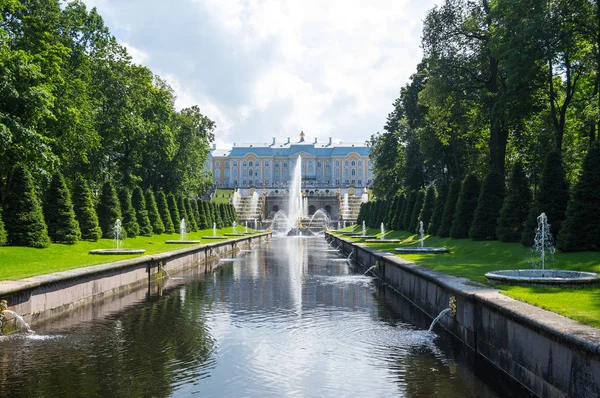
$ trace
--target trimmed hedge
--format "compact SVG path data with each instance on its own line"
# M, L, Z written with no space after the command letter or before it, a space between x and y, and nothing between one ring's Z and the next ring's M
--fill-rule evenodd
M448 192L445 203L441 221L440 226L436 234L441 237L449 237L452 225L461 188L461 184L459 180L455 180L451 182L449 187Z
M213 223L216 222L213 217L212 209L209 201L201 201L202 205L206 219L208 228L213 228Z
M419 216L419 221L423 221L424 231L428 231L430 222L433 214L436 201L437 194L436 190L434 186L430 186L427 190L425 196L424 203Z
M50 241L42 209L35 190L35 185L29 172L24 165L18 164L14 170L8 186L8 191L4 205L4 217L7 236L7 242L9 245L42 248L49 247Z
M424 204L425 196L425 190L419 190L416 197L410 220L408 231L412 232L416 231L419 224L419 217Z
M63 177L60 173L55 173L52 178L46 197L45 206L45 215L48 231L48 235L53 242L72 244L79 240L81 236L79 225L76 219L69 191Z
M96 241L102 237L102 231L99 225L98 217L96 211L90 190L87 183L83 178L79 177L76 180L74 184L73 197L74 213L78 222L81 234L81 239Z
M146 208L146 204L143 192L140 187L135 187L132 192L131 199L133 207L135 208L137 221L139 225L140 229L140 235L145 236L152 236L153 232L152 226Z
M406 205L402 213L402 219L401 230L410 230L409 228L412 214L417 196L418 192L416 190L412 190L409 194L406 203Z
M153 191L150 189L146 189L145 194L146 208L152 229L154 234L161 234L165 232L165 227L159 212Z
M175 231L173 222L167 201L167 197L162 190L158 192L157 201L157 205L161 219L163 223L164 227L164 233L169 234L173 234Z
M175 233L180 233L181 217L175 196L171 192L167 197L167 201L170 215L172 220Z
M532 199L532 195L528 179L521 164L517 163L513 168L511 175L507 194L500 215L496 234L500 241L507 242L518 242L521 238L523 231L523 225L527 217L530 210Z
M461 189L450 232L450 236L455 239L467 238L469 235L469 230L473 222L475 211L477 207L480 190L480 185L476 175L470 174L464 179Z
M521 243L530 247L533 243L537 226L537 217L543 212L546 214L552 235L556 238L560 231L561 225L564 220L570 196L568 183L563 165L561 155L557 152L551 152L547 156L540 185L540 189L536 197L535 204L532 208L525 223Z
M557 247L563 251L600 251L600 142L595 142L590 148L584 160L580 178L574 188L566 213L566 217L557 239Z
M502 175L496 172L492 172L487 175L481 188L481 192L479 196L477 207L475 211L473 223L469 231L469 236L474 240L497 240L496 230L497 223L503 203L505 191L504 178Z
M448 192L448 184L442 183L437 190L438 194L435 204L433 212L427 232L430 235L437 235L439 230L443 214L443 212Z
M119 200L123 219L122 220L122 227L124 231L122 231L122 236L134 238L140 234L140 229L139 225L137 221L136 211L133 206L131 200L130 196L129 191L126 187L121 187L118 191L117 195Z
M198 230L196 220L193 209L191 205L189 197L185 197L183 201L186 211L186 213L188 217L188 231L195 232Z
M103 237L110 238L115 238L114 233L114 226L117 219L121 219L121 211L115 190L110 179L103 184L98 205L97 206L97 211L99 222Z

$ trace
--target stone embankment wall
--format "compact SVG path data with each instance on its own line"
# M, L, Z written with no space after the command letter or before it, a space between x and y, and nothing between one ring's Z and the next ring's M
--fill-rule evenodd
M9 309L21 315L26 322L32 324L92 302L150 283L155 279L164 277L164 269L168 272L193 267L201 267L206 272L211 272L221 256L237 254L237 250L270 239L270 233L248 236L185 248L168 252L66 271L33 277L16 281L0 281L0 300L7 300Z
M452 297L456 298L456 314L450 312L438 322L471 349L536 395L544 397L600 397L600 329L580 324L570 319L500 294L497 289L465 279L451 276L408 262L391 253L381 252L367 246L335 235L327 234L326 238L347 255L353 251L352 258L367 268L377 264L376 275L432 318L448 307Z

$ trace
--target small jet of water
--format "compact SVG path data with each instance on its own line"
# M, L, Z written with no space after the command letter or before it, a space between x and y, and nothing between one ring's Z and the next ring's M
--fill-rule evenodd
M14 317L21 326L29 333L35 333L31 328L29 324L17 313L15 311L9 310L3 310L2 313L4 314L8 314Z
M450 311L451 311L451 308L447 308L443 310L442 310L438 316L433 320L428 330L431 333L434 326L442 317L444 315Z
M363 275L367 275L367 273L368 273L374 269L377 268L377 265L374 265L372 266L365 271Z

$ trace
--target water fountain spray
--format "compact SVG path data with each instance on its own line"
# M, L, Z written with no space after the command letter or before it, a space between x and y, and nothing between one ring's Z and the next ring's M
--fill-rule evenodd
M419 247L422 249L424 248L424 244L425 234L424 230L423 221L419 221L419 226L418 230L420 237L419 243Z

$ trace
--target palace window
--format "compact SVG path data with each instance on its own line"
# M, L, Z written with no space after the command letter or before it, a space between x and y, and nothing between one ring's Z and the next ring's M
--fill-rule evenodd
M225 169L224 173L225 177L225 178L229 178L230 176L230 171L229 169Z
M247 166L247 162L245 161L243 161L242 164L243 167L246 167Z
M233 169L233 177L236 178L238 177L238 171L237 169Z
M358 166L361 167L362 167L362 162L360 159L358 162Z
M251 167L253 166L253 162L251 161L249 161L248 166Z
M269 163L270 165L269 161L265 161L264 165L265 167L269 167Z
M351 171L351 175L354 176L356 176L356 169L352 169Z
M215 163L215 167L220 167L220 161L217 160Z
M225 163L225 167L229 167L230 165L229 161L226 161Z
M215 178L220 178L220 169L216 169L215 172Z
M362 168L359 168L358 171L358 176L361 177L362 177L363 173L363 172Z
M349 163L347 159L344 163L344 166L349 166Z
M234 161L233 164L234 167L237 167L238 166L238 162L236 161Z
M356 162L354 160L351 162L351 166L354 167L356 166Z
M340 167L338 166L340 166L340 161L338 160L336 160L336 166Z
M251 169L248 170L248 175L249 177L253 176L253 170Z

